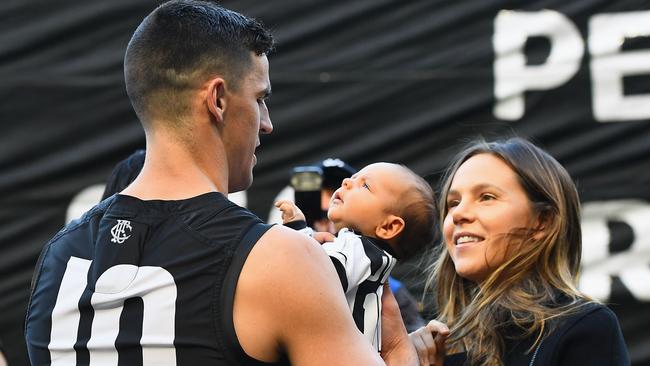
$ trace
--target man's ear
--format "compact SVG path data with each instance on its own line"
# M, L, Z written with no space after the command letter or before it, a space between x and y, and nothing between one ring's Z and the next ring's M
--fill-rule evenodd
M224 118L224 112L226 108L225 92L226 88L225 81L223 78L217 77L210 82L208 86L208 91L206 94L206 103L210 112L218 123L223 122Z
M384 240L388 240L392 239L398 235L403 231L405 224L404 220L401 217L389 214L381 224L376 227L375 235L380 239Z

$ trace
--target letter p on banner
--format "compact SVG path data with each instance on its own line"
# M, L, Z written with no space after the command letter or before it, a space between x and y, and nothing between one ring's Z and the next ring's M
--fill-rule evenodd
M561 85L568 81L579 69L584 50L584 44L577 28L567 17L555 11L545 10L534 12L526 12L503 10L497 14L495 21L495 32L493 38L493 45L495 52L494 72L495 78L495 95L496 103L493 111L496 118L504 120L517 120L523 117L525 110L524 91L529 90L548 90ZM532 36L545 37L549 39L551 46L550 53L545 63L538 65L526 65L526 57L524 53L524 49L527 39Z

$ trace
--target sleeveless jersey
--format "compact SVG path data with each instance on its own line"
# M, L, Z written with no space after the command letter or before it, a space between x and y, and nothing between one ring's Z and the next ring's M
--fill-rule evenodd
M249 211L227 200L222 194L214 192L184 200L170 201L155 200L143 201L130 196L116 195L104 200L79 219L66 226L44 247L36 267L26 321L25 334L32 365L192 365L270 365L255 360L246 355L237 340L232 319L232 308L236 284L243 264L253 246L269 227ZM284 358L279 364L288 364Z

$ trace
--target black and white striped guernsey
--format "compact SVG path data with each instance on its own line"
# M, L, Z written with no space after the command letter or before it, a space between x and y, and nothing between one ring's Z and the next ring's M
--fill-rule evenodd
M143 201L129 196L115 195L105 200L57 234L43 249L34 276L25 332L30 358L33 365L179 365L269 365L249 358L243 351L237 340L232 319L234 292L239 273L248 254L259 238L269 227L249 211L229 201L222 194L214 192L179 201Z

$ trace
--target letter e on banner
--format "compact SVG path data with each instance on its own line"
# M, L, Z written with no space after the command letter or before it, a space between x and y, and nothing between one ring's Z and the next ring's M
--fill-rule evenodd
M637 11L633 12L594 15L589 23L589 36L588 45L592 58L590 63L593 88L592 99L594 118L600 122L650 119L650 94L632 95L625 96L623 88L623 77L629 75L650 74L650 50L637 50L621 52L621 48L626 38L650 36L650 11Z

